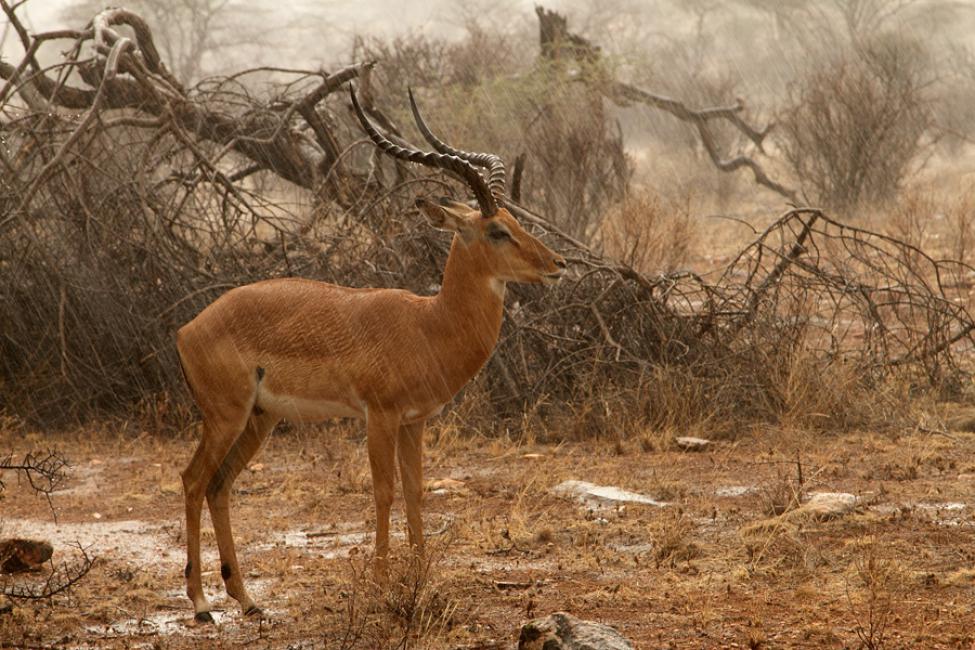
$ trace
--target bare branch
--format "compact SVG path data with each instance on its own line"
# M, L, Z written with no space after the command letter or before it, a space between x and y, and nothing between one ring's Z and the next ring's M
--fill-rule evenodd
M14 461L11 453L0 460L0 472L7 470L19 472L26 478L33 491L45 495L49 495L59 488L66 478L65 469L70 465L61 453L53 450L42 453L28 452L21 461ZM0 492L5 486L0 476Z

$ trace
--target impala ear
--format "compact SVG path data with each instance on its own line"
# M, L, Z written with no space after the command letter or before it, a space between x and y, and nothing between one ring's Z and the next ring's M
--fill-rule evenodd
M418 198L415 203L416 207L423 213L434 227L457 232L467 238L477 232L474 223L480 213L466 205L443 197L436 203L424 198Z

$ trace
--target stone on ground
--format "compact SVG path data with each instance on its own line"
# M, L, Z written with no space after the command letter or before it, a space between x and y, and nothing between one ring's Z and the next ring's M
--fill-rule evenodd
M0 573L7 574L16 573L33 570L41 566L50 559L53 553L53 546L47 542L14 538L0 541Z
M586 481L566 480L554 487L552 491L557 495L574 497L581 501L590 503L595 502L629 502L646 504L661 507L669 505L668 503L659 501L649 496L621 489L617 487L597 485Z
M712 444L710 440L697 437L687 436L676 437L675 442L678 448L685 451L702 451L708 448Z
M811 494L808 500L799 507L796 511L820 519L829 519L841 516L853 511L860 503L859 498L853 494L845 493L822 492Z
M522 626L518 647L519 650L633 650L632 644L615 629L607 625L578 619L565 612L557 612L546 617L533 620Z

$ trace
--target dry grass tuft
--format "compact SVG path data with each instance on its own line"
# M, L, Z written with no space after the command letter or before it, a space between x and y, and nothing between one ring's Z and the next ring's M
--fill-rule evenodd
M389 578L384 584L372 578L372 559L369 555L350 559L351 577L343 589L345 595L345 624L337 646L344 649L366 647L378 649L387 648L430 647L458 623L460 615L457 602L448 596L439 570L450 544L448 540L428 544L424 557L418 557L409 548L393 554L389 561Z
M851 572L847 584L847 599L856 623L855 632L862 648L869 650L880 650L886 647L889 628L901 601L905 596L910 585L910 572L887 551L883 545L871 539L860 544L851 567Z
M948 584L962 586L975 587L975 568L962 568L953 572L946 577L945 582Z
M765 515L771 517L780 516L797 508L801 504L802 490L801 479L796 479L779 471L774 478L765 482L759 489L759 493L762 503L762 510Z
M661 517L656 518L650 526L650 535L653 545L653 557L657 567L666 566L674 568L699 556L700 550L693 540L695 529L694 523L682 508L674 508L666 511Z

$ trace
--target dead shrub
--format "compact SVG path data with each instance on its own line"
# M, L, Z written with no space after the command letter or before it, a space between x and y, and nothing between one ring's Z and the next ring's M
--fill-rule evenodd
M790 89L787 107L781 111L778 130L784 155L807 196L817 204L844 210L852 207L891 200L925 147L924 137L931 125L931 111L925 92L928 81L925 65L925 50L921 44L906 37L888 34L876 36L862 44L811 59L826 62L812 68Z
M610 258L619 260L634 269L647 274L676 272L687 264L697 239L697 230L691 217L688 203L679 204L665 200L648 190L627 194L621 201L610 207L599 226L594 239L596 243Z

